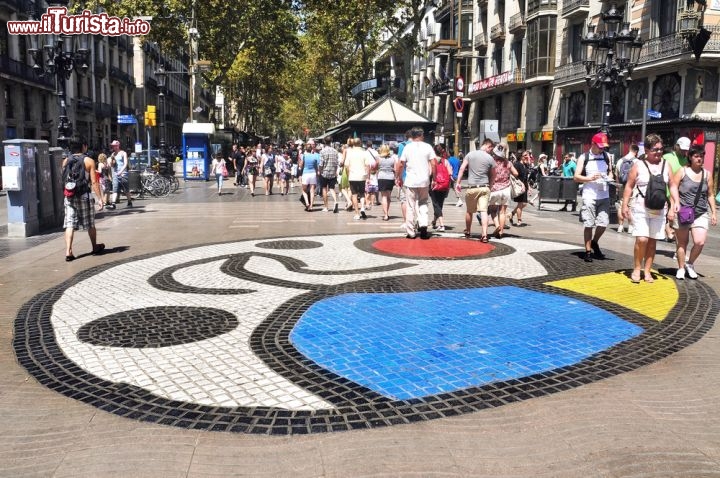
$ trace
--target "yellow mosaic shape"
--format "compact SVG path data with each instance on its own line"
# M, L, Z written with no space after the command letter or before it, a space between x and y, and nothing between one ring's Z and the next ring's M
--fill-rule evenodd
M679 299L679 294L674 280L654 272L655 283L647 283L643 280L638 284L630 282L629 271L617 271L608 273L555 281L546 283L547 285L604 300L624 307L644 315L656 321L661 321L666 318Z

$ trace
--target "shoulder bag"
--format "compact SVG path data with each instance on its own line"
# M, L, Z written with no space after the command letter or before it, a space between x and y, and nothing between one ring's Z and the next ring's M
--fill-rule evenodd
M703 184L705 180L705 171L703 167L701 176L701 180L698 187L696 192L693 206L681 206L678 213L678 221L680 225L691 225L695 220L695 209L699 201L700 196Z

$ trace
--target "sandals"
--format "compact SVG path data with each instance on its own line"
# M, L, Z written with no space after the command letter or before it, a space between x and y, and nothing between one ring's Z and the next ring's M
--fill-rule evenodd
M488 243L489 241L488 237L486 236L482 236L480 239L481 242L484 243Z
M65 256L65 260L66 262L70 262L74 260L75 260L75 256L71 254L72 255L69 255Z
M644 274L644 281L647 283L654 283L655 281L654 276L653 278L652 273L648 274Z
M464 230L463 233L465 238L471 238L471 234L470 231L466 230Z
M630 278L631 282L636 284L640 283L640 273L638 270L637 274L634 270L631 274Z

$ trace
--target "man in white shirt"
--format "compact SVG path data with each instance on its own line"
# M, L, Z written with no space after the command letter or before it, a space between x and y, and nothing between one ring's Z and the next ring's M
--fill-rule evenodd
M609 157L605 151L609 146L606 133L599 132L592 137L590 150L579 157L574 178L576 182L583 183L582 198L583 203L580 213L580 219L584 226L584 240L585 252L583 257L586 262L593 262L593 252L595 259L605 259L604 255L599 247L599 241L609 223L609 215L610 203L608 182L613 180Z
M407 203L407 210L405 226L407 237L413 240L416 236L415 221L416 216L421 238L425 239L430 238L427 231L428 225L428 204L430 177L435 175L432 161L435 157L435 153L431 145L424 141L424 133L421 127L414 127L411 131L411 141L404 148L396 167L396 177L402 177L405 172L404 184Z

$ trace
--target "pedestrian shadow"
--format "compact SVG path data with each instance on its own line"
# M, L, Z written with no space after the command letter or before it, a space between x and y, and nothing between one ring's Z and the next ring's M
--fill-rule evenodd
M103 251L97 254L93 254L92 252L88 252L75 256L75 260L94 255L99 256L106 256L110 254L121 253L128 251L131 248L128 246L116 246L111 248L106 247Z

